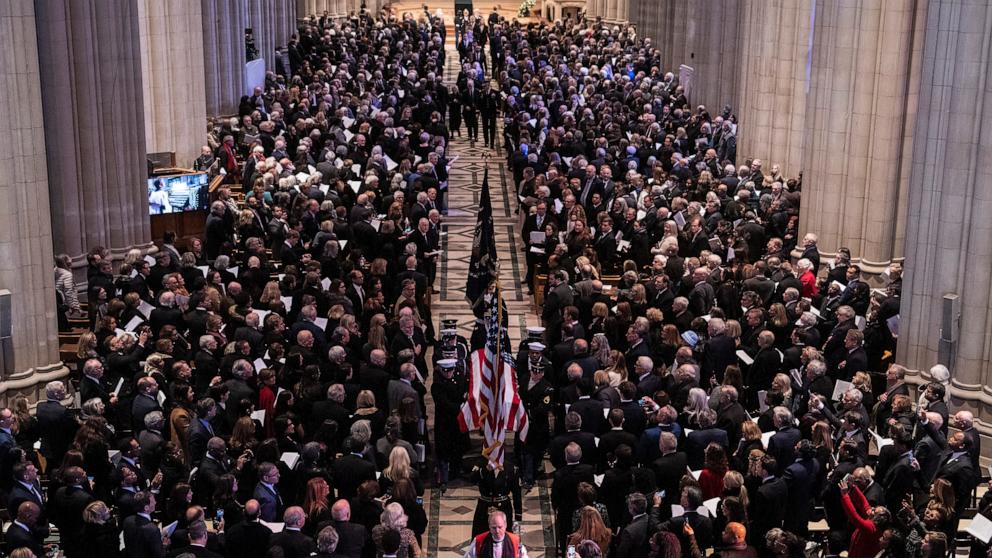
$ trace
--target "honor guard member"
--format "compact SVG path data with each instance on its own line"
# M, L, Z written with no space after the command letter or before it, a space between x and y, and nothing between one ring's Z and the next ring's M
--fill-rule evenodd
M528 432L526 440L522 445L521 454L523 487L526 492L533 486L537 472L541 470L543 458L551 441L551 435L549 413L553 412L555 400L555 390L549 381L545 379L545 372L551 368L550 360L543 356L544 345L538 342L531 342L528 361L529 372L519 386L520 395L528 416Z
M467 359L469 350L467 340L457 334L457 320L453 319L445 319L441 321L441 340L436 344L433 357L436 372L441 360L451 359L456 361L455 372L458 377L467 377L468 365Z
M450 475L460 476L462 467L462 457L469 448L469 434L461 432L458 420L462 405L467 397L468 385L466 377L457 375L457 360L445 358L437 361L439 371L435 376L431 386L435 412L435 445L437 461L436 481L439 485L442 493L446 491Z
M518 386L523 386L526 381L529 355L530 351L529 346L532 343L543 343L543 337L545 328L540 326L527 326L527 338L523 340L519 343L515 361L517 374Z
M473 520L472 537L487 532L489 515L493 511L500 511L504 513L507 519L507 529L512 530L514 521L521 522L522 510L522 496L520 480L511 459L506 459L502 467L483 457L481 463L473 468L471 476L472 480L479 487L479 496Z

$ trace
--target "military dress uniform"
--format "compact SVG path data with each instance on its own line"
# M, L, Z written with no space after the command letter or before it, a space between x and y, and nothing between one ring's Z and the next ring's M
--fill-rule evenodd
M528 421L528 432L526 441L522 444L521 453L523 484L528 487L533 484L537 475L540 471L544 457L551 440L551 428L549 414L553 411L555 403L555 388L544 378L532 383L529 373L527 379L519 385L519 392L527 413ZM528 359L531 370L539 368L548 372L551 368L550 361L542 355L537 360Z
M434 430L437 465L437 481L440 485L442 492L446 490L447 483L452 472L457 475L461 472L463 456L470 446L469 434L460 430L458 418L467 395L468 383L466 378L453 373L449 376L447 370L456 370L456 359L441 359L438 363L441 373L435 374L431 388L435 412Z
M441 322L441 339L435 343L433 355L433 365L436 372L440 361L449 359L456 360L455 373L456 377L467 379L469 364L468 360L469 350L468 342L464 337L457 335L456 320L444 318Z
M488 521L490 510L498 510L505 513L507 522L507 531L512 531L514 521L519 519L522 514L522 495L520 483L516 469L510 460L506 460L503 468L495 469L484 457L483 463L473 468L472 479L479 487L479 495L473 521L472 537L488 532L489 528Z

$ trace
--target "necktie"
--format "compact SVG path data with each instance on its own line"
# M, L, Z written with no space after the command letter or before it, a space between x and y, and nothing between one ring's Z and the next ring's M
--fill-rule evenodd
M42 496L35 486L32 483L31 487L31 491L32 493L36 498L39 503L39 504L43 504L44 500Z

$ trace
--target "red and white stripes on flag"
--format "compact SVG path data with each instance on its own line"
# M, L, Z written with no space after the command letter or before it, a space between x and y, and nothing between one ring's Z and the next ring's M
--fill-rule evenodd
M459 424L462 431L481 429L484 437L483 455L498 465L503 465L505 439L508 431L518 431L518 440L522 441L526 439L528 427L526 411L519 396L513 361L509 354L509 339L496 316L488 319L487 341L484 347L473 352L470 356L470 371L468 395L459 415ZM496 339L504 339L497 344Z

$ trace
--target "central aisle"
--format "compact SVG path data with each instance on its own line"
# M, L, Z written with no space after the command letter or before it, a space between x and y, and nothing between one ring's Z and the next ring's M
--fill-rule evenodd
M448 212L441 241L443 253L437 287L441 292L432 299L432 310L437 330L442 319L458 319L459 335L470 338L474 325L474 317L464 297L464 289L486 160L485 156L491 154L489 175L497 246L501 266L500 277L509 312L510 336L514 349L526 332L526 326L540 323L521 284L526 271L515 211L515 186L507 169L504 150L490 150L456 136L449 147L450 157L460 156L450 170ZM424 504L429 516L429 525L424 544L427 556L445 558L462 557L470 542L472 520L476 505L477 489L466 481L452 479L444 496L435 486L426 492ZM554 557L554 537L551 528L553 516L550 504L550 480L541 480L524 498L523 539L531 558ZM446 81L453 84L458 75L458 55L449 32L447 58ZM436 444L433 433L433 402L428 394L427 401L431 442ZM481 436L474 435L469 457L477 457L481 448Z

